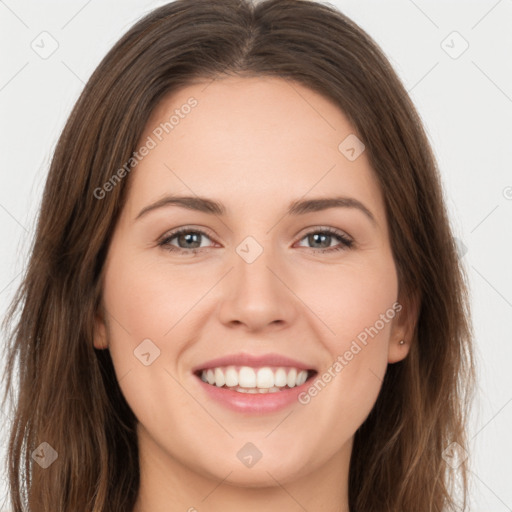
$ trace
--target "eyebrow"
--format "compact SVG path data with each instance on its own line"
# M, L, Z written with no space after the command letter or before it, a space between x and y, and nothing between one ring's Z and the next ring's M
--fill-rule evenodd
M345 197L334 197L330 198L318 198L292 201L289 205L287 215L296 216L337 207L358 209L368 217L374 225L377 225L376 219L370 210L361 202L355 198ZM164 207L173 205L192 210L220 216L224 216L227 211L224 205L217 201L203 197L195 196L175 196L169 195L145 207L140 211L135 220L139 219L150 212Z

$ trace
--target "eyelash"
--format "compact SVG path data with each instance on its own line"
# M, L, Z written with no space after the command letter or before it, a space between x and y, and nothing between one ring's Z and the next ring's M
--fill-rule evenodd
M206 248L198 248L186 249L180 248L170 245L170 241L181 234L187 233L191 233L203 235L210 239L212 238L204 231L197 229L186 228L180 228L168 234L157 244L170 252L197 254ZM309 248L322 253L332 253L349 249L353 246L354 242L341 232L331 228L323 228L311 231L305 234L300 240L302 240L310 235L319 233L334 236L341 242L342 246L321 249Z

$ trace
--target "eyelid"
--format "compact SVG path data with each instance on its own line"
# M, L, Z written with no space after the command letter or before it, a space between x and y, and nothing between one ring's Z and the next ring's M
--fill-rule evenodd
M302 230L303 232L300 239L301 239L308 235L312 233L319 232L328 232L326 233L342 236L347 239L354 241L353 237L345 231L341 229L325 225L313 225L307 227Z

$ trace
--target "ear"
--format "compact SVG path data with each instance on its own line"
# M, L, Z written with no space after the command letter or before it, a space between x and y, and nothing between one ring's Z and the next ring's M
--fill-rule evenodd
M93 341L94 347L99 350L108 348L107 330L103 308L100 305L95 315L94 324L94 337Z
M389 343L388 356L388 363L394 363L403 360L408 354L411 346L414 341L415 330L419 316L420 304L419 294L416 292L402 295L392 308L396 311L396 315L393 319Z

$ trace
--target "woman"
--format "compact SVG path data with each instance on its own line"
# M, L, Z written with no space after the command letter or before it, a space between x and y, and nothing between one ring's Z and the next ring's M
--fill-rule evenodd
M377 512L466 510L467 479L465 423L475 378L467 292L446 213L436 163L415 108L386 58L367 34L334 8L310 1L178 0L153 11L129 30L98 66L74 108L57 145L47 181L31 258L23 283L12 306L7 389L12 388L15 364L21 365L9 449L9 475L13 509L37 511L284 510ZM462 492L453 492L458 477Z

